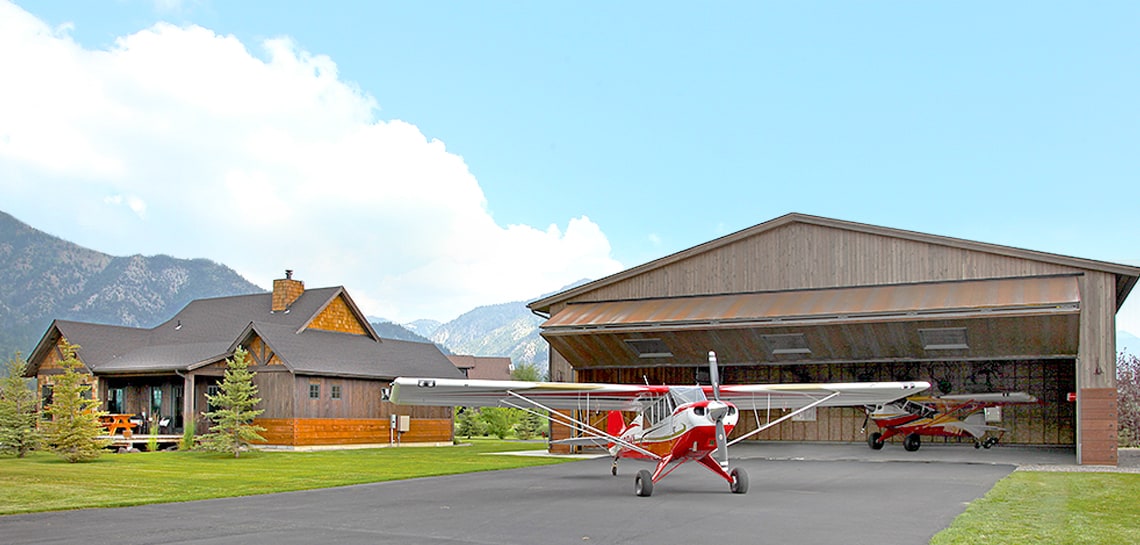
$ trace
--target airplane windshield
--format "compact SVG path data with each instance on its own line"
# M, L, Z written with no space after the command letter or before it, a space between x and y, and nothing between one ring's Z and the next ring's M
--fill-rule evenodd
M707 399L701 387L695 386L675 386L670 388L670 394L673 398L676 406L703 401Z

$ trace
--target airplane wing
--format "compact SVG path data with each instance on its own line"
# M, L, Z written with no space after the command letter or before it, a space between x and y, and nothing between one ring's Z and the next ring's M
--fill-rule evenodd
M768 384L724 385L720 386L720 399L734 403L740 410L755 410L778 409L795 410L810 405L818 407L878 405L916 394L929 388L931 383L923 381L900 382L832 383L804 384ZM706 395L712 396L711 387L706 387Z
M651 386L589 383L569 383L401 377L393 382L390 393L390 401L397 404L478 407L513 406L524 398L535 407L541 404L544 408L601 411L615 410L634 411L641 409L639 400L664 394L670 389L666 386Z
M1008 404L1025 403L1033 403L1037 402L1037 398L1025 392L991 392L987 393L963 394L938 396L935 400L962 402L974 402L992 406Z

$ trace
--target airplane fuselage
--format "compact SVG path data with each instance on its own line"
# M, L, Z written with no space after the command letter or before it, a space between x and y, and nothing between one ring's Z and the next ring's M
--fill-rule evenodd
M725 411L724 426L726 435L732 431L739 416L735 406L730 403L711 400L703 400L678 406L672 413L646 426L645 418L640 414L623 432L620 437L660 457L666 457L676 460L686 459L699 460L716 450L716 411ZM614 457L650 459L647 455L636 450L615 446Z

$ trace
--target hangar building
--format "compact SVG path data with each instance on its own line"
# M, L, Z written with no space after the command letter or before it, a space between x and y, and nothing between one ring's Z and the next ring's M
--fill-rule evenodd
M724 383L928 380L935 395L1024 390L1040 399L1040 404L1003 406L1004 444L1075 446L1078 463L1116 465L1115 314L1140 277L1136 267L793 213L528 304L532 311L547 318L540 333L549 343L552 381L691 384L704 378L708 350L717 351ZM777 426L758 435L761 440L862 442L863 410L856 408L827 408L806 419ZM755 415L742 414L734 436L756 428ZM555 425L554 438L569 436L569 429Z

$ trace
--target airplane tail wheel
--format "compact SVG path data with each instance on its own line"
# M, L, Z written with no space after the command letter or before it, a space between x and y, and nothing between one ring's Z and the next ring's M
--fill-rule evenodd
M614 477L618 475L618 467L616 463L614 463L611 468L611 473Z
M730 473L732 480L730 487L732 493L739 494L744 494L748 492L749 482L747 472L741 468L733 468Z
M635 492L637 496L643 497L647 497L651 496L653 489L652 473L643 469L638 472L635 478Z
M878 432L873 432L868 436L867 441L869 447L873 450L878 450L882 449L884 445L884 441L882 439L882 433Z
M921 445L921 441L920 436L916 433L911 433L905 437L903 444L905 450L911 452L919 450Z

